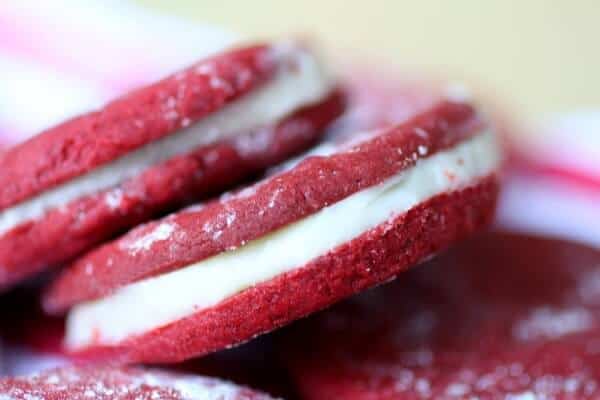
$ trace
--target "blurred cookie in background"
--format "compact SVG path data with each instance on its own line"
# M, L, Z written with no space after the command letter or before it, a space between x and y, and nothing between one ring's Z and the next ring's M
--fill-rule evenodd
M369 291L295 326L289 330L284 354L292 354L289 361L294 379L302 398L312 400L339 398L349 399L395 399L501 398L512 399L563 398L593 399L598 397L600 369L600 279L600 251L591 247L567 241L519 234L494 232L481 235L457 246L391 284Z

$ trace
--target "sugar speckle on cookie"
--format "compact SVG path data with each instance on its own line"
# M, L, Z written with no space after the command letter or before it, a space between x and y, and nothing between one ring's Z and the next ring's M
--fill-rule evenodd
M146 226L137 229L139 233L135 236L131 237L131 240L123 244L127 250L135 254L140 251L149 250L155 242L167 240L176 230L178 226L174 223L163 222L153 227L150 231L147 231Z
M233 383L213 378L175 373L157 370L132 368L88 367L66 367L26 376L0 379L0 399L21 400L37 400L65 398L76 400L117 400L124 399L171 400L273 400L268 395Z

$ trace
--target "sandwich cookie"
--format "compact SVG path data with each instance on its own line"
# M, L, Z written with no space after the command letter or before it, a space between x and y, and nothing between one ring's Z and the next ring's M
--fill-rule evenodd
M454 242L487 225L492 219L498 188L496 174L501 160L493 132L470 105L445 101L402 124L369 134L360 134L342 143L324 145L302 160L252 186L214 201L137 228L123 237L88 254L65 271L45 295L45 309L54 313L73 307L68 316L66 347L73 353L107 354L125 361L174 362L232 346L322 308L353 293L388 280Z
M75 400L139 400L268 400L273 398L266 394L225 381L206 377L151 370L128 368L113 369L106 367L85 368L67 367L62 369L55 369L26 376L4 378L0 380L0 398L15 400L31 400L35 399L54 400L70 399Z
M295 355L288 358L293 376L304 400L332 399L362 400L367 399L496 399L519 400L552 399L597 399L600 395L600 250L567 241L507 233L489 233L459 245L435 260L406 274L394 283L360 295L299 325L286 340L287 349Z
M311 53L304 48L287 43L240 48L206 59L155 84L139 89L113 101L100 110L80 116L48 130L28 141L0 153L0 287L9 286L47 267L64 262L142 221L196 198L203 197L250 176L313 144L330 122L342 112L343 100L330 77Z

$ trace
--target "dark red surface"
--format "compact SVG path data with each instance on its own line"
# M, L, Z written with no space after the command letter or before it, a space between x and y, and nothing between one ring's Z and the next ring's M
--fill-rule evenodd
M47 212L43 218L22 224L2 236L0 242L0 286L8 286L47 267L67 261L130 227L196 198L209 195L249 177L267 167L282 161L313 144L323 133L326 126L342 112L344 104L343 94L335 92L321 103L301 109L275 126L269 127L237 137L231 141L218 143L169 160L148 169L141 175L124 182L118 187L73 201L66 206ZM107 201L111 196L119 199L114 205Z
M288 361L299 390L307 400L426 399L598 399L600 393L600 250L565 241L505 233L488 233L459 245L437 259L404 275L394 283L363 294L294 327L287 339Z
M39 303L40 291L36 288L20 288L0 296L0 336L4 347L14 347L25 348L40 354L62 355L62 339L64 335L64 318L48 316L43 312Z
M243 95L274 74L277 66L268 46L255 46L235 50L206 59L159 82L136 90L109 103L100 110L80 116L52 128L2 153L0 159L0 210L10 206L119 157L131 151L180 129L204 117ZM211 85L211 77L223 82L219 85ZM210 73L197 73L204 68L209 69Z
M287 400L298 400L290 377L287 370L280 360L275 338L279 332L272 334L263 335L243 345L210 354L200 358L195 358L182 363L169 365L169 369L190 373L205 375L229 380L241 385L259 389L275 397Z
M200 210L182 212L140 227L116 241L89 253L62 274L45 298L45 309L52 312L61 311L76 303L106 295L123 285L178 268L241 245L313 213L358 191L379 183L405 168L413 166L417 160L452 146L480 131L482 124L475 112L468 104L444 102L403 124L383 131L367 140L326 157L309 157L292 169L262 181L235 195L208 204ZM156 241L142 251L135 250L135 243L145 239L166 224L173 230L167 239ZM419 147L427 149L420 155Z
M92 347L79 351L76 355L120 363L125 362L170 363L184 360L238 344L323 308L345 297L388 280L417 263L491 223L498 190L496 176L491 176L463 190L436 196L390 221L375 228L315 259L304 266L247 289L225 300L213 307L144 334L126 340L114 347Z
M52 370L26 377L16 377L0 379L0 397L15 400L63 400L67 399L76 400L92 399L99 400L206 400L210 399L221 400L268 400L273 398L265 394L229 383L199 376L178 374L151 370L128 368L77 368L71 367Z

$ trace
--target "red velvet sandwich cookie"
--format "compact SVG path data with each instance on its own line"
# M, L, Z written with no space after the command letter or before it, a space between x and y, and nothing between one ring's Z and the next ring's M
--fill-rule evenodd
M266 394L228 382L212 378L159 371L129 368L112 369L107 367L85 368L69 367L21 377L4 378L0 380L0 398L15 400L31 400L35 399L54 400L70 399L75 400L156 400L268 400L273 398Z
M355 292L383 282L490 222L497 195L496 174L500 160L493 132L469 104L444 102L400 125L369 134L360 134L343 143L327 144L311 152L310 156L285 170L237 193L223 195L221 199L137 228L125 236L90 253L78 261L59 278L45 298L45 309L55 313L74 306L68 317L66 345L71 352L107 354L125 361L174 362L237 344L324 307Z
M600 393L600 250L579 244L546 238L504 233L490 233L460 245L432 262L406 274L396 282L361 295L296 327L287 345L296 358L290 362L295 380L304 400L339 399L355 400L374 399L497 399L520 400L551 399L598 399Z
M205 196L241 180L313 144L331 121L341 113L343 106L342 96L334 89L332 80L309 51L292 43L241 48L206 59L155 84L139 89L111 102L101 109L70 120L0 154L0 287L10 285L48 266L64 262L142 221L195 198Z

